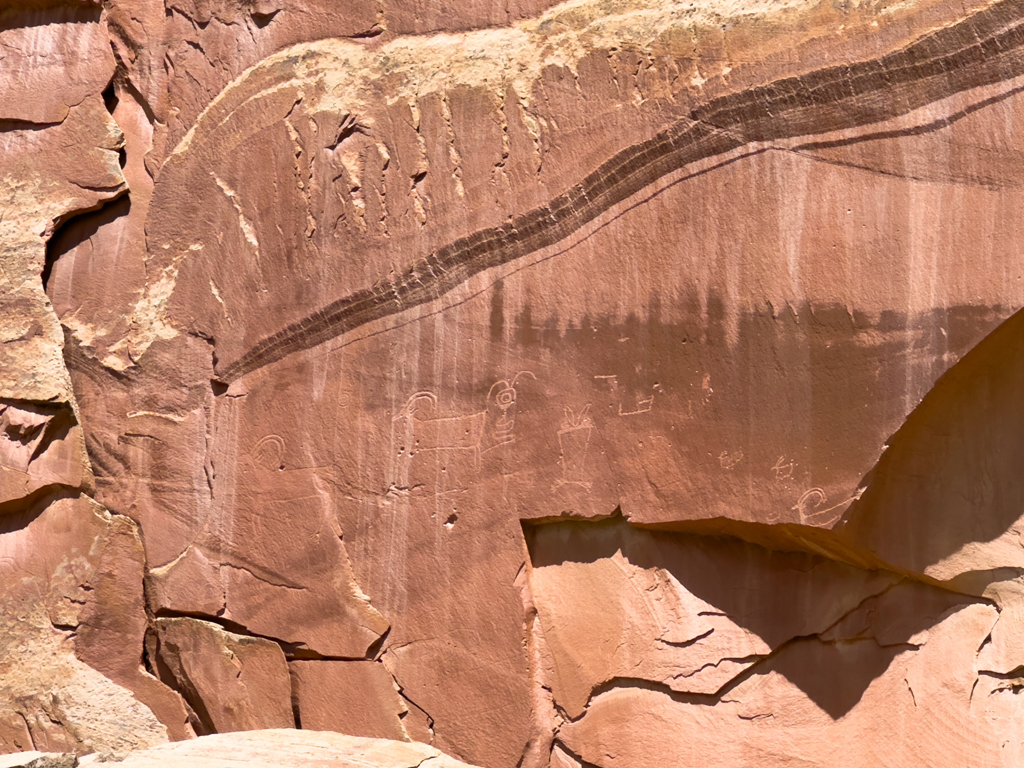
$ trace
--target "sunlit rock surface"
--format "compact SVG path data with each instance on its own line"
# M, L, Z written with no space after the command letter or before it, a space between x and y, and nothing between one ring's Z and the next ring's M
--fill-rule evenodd
M332 744L302 730L429 744L461 761L490 768L735 765L1019 766L1024 760L1018 691L1024 686L1024 486L1024 261L1024 6L1014 0L813 3L809 0L598 0L423 3L418 0L32 0L0 7L0 700L0 750L194 761L213 742L262 761L291 744L310 765ZM162 746L201 735L265 729L274 735Z

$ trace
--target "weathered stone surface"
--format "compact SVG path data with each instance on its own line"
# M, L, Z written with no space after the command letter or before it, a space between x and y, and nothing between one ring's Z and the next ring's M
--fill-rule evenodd
M0 401L0 508L12 507L14 502L24 501L39 491L57 486L76 488L89 486L91 479L85 454L83 435L70 404L12 400Z
M112 515L90 500L80 497L48 498L33 509L3 518L0 539L0 604L5 621L0 626L2 697L6 716L0 732L5 750L79 751L122 750L143 747L191 734L180 698L143 670L141 651L146 622L142 589L142 547L136 526L126 517Z
M111 756L124 768L177 767L204 768L218 766L250 766L257 768L411 768L473 768L423 744L363 738L333 733L293 730L265 730L242 733L209 735L185 742L161 745L157 747L124 755ZM95 766L110 762L102 755L91 755L80 759L79 766Z
M1020 762L1020 746L1012 721L1021 714L1006 694L988 696L989 686L980 685L974 660L997 615L990 606L952 607L915 643L886 645L875 639L829 643L806 639L789 647L761 672L748 678L729 691L728 700L711 707L694 702L675 701L663 692L633 688L614 689L597 698L583 719L567 725L559 732L569 750L591 764L603 766L633 765L637 759L650 766L719 765L763 764L916 766L958 764L1009 766ZM928 734L925 738L908 737L904 734Z
M297 660L289 664L299 720L303 728L318 731L335 731L361 737L409 740L410 736L402 725L409 710L403 703L392 677L383 663L370 661L339 661Z
M167 670L172 677L168 682L181 692L199 719L201 732L210 733L294 727L295 723L291 710L292 692L284 653L277 643L262 639L236 635L208 622L187 618L166 618L156 620L158 639L158 668Z
M75 768L78 759L72 754L50 753L43 753L36 751L31 751L0 756L0 768Z
M71 110L93 95L102 92L115 73L115 60L108 42L106 28L100 24L102 5L95 0L70 3L40 3L30 0L24 3L8 4L0 11L0 47L4 51L3 68L0 74L0 120L40 124L56 124L64 121Z
M0 134L0 200L5 214L0 226L0 244L4 252L4 270L0 277L0 340L0 397L47 403L71 399L70 384L61 356L63 334L46 297L40 280L45 258L45 243L59 220L73 212L94 208L125 190L117 159L123 137L105 108L99 92L70 109L61 123L47 128L15 122Z
M603 523L571 523L543 525L527 532L532 564L530 588L554 665L552 692L556 703L573 719L583 715L593 691L621 679L647 680L679 693L715 695L743 673L792 640L825 631L869 597L884 592L899 580L894 574L858 570L815 555L773 552L738 540L635 531L619 518Z
M2 534L41 587L15 637L27 636L0 682L32 669L0 731L3 749L97 749L204 732L292 725L423 741L487 768L614 765L1015 765L1021 762L1018 691L1024 657L1021 527L1021 367L1024 14L1015 0L877 2L602 0L429 3L307 0L40 0L0 15L0 205L0 515L25 522ZM314 760L333 737L282 733L158 748L166 760L197 760L207 744L239 744L237 759L273 761L277 748ZM139 729L116 735L94 706L53 720L43 690L83 690L105 687ZM37 549L89 553L91 592L84 599ZM25 533L64 519L74 535Z

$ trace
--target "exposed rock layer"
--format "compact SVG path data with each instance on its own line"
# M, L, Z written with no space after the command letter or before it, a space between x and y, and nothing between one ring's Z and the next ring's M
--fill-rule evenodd
M1024 15L1014 0L844 3L639 0L429 4L308 0L40 0L0 11L0 245L0 589L4 751L119 752L210 733L292 727L406 741L420 761L445 760L416 741L489 768L642 765L1019 765L1024 555L1020 543L1022 243ZM293 748L314 762L334 737L277 731L230 740L242 761ZM216 736L126 760L198 760Z

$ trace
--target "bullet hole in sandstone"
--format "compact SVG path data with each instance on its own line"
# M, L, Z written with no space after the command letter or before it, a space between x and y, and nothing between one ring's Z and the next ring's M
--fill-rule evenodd
M454 512L448 516L444 525L450 531L454 526L458 519L458 514Z

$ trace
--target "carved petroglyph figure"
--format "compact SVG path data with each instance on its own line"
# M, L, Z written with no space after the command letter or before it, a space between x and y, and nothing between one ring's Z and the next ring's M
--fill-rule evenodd
M441 459L441 470L446 476L437 486L449 490L466 484L466 478L456 479L461 467L474 473L478 471L482 457L493 449L514 443L518 391L515 387L523 375L536 378L532 372L520 371L514 377L497 381L490 387L483 409L472 413L447 416L437 416L438 396L432 391L420 391L413 394L393 419L398 459L409 468L418 454L429 453Z
M421 452L443 450L454 451L463 450L478 453L483 439L486 410L464 415L441 417L435 416L438 399L435 393L428 391L420 391L413 394L392 421L398 426L397 433L402 444L398 455L410 458Z
M590 414L591 404L587 403L577 414L569 405L564 408L564 418L558 431L560 454L559 463L562 469L562 476L555 484L555 488L568 484L578 485L589 491L592 484L586 479L585 466L592 431L595 427Z
M701 386L703 403L707 404L714 392L714 390L711 385L711 378L710 373L706 373L703 377Z
M740 463L744 456L742 451L731 452L726 450L727 451L722 451L718 458L721 467L726 470L730 470Z
M511 381L503 380L496 382L490 389L487 399L487 418L485 422L484 442L481 446L481 454L496 447L514 442L515 438L515 424L516 418L515 409L517 394L516 385L520 377L527 376L535 380L536 376L531 371L519 371Z
M836 504L825 506L828 500L824 490L818 487L813 487L804 492L791 509L799 513L801 524L823 527L830 526L838 520L842 513L844 507L861 496L863 489L859 489L854 495Z
M792 479L797 465L794 460L789 459L782 454L771 468L775 476L776 481L782 481Z
M525 375L536 378L530 371L521 371L509 381L504 379L494 383L489 390L484 409L470 414L445 417L435 416L438 398L434 392L422 391L414 393L393 420L406 438L406 456L412 456L422 451L456 450L472 451L477 457L496 447L514 442L517 394L516 385L520 377Z
M285 441L278 435L271 434L263 437L255 445L252 456L255 464L263 469L282 469L285 446Z
M655 394L645 397L638 393L635 397L635 402L630 404L624 409L620 396L618 404L618 414L621 418L651 412L655 398ZM593 378L597 381L605 383L609 386L610 392L615 393L619 392L619 387L617 375L594 375ZM652 387L656 392L660 389L660 385L656 384Z
M654 401L654 394L646 398L637 398L637 402L634 410L624 411L621 402L619 405L618 412L620 417L637 415L649 412L652 410Z

